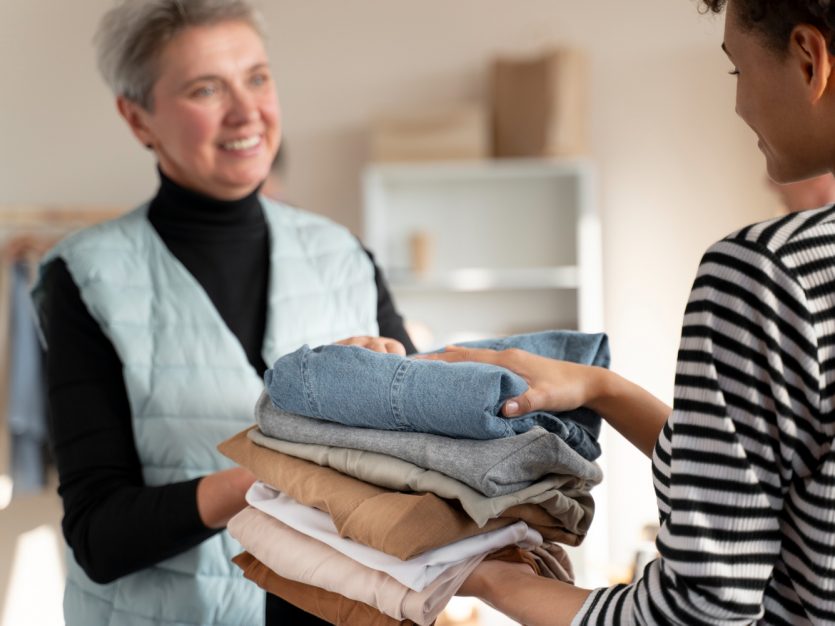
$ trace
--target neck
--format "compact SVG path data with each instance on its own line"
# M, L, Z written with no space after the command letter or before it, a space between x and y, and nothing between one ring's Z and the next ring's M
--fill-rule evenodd
M257 189L242 198L231 200L220 200L186 188L173 181L160 170L160 185L157 193L151 202L149 210L149 217L156 226L161 226L165 230L187 228L190 235L199 236L216 231L227 236L232 235L230 231L240 228L247 230L265 228L265 223Z

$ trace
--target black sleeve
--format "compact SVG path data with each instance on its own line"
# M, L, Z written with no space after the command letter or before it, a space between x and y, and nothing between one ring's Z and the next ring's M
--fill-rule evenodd
M46 370L52 443L59 476L59 492L64 506L63 533L79 564L94 582L106 583L169 558L202 542L216 532L203 526L197 510L196 489L199 479L156 487L145 486L135 445L121 362L112 344L89 313L64 262L56 259L47 269L44 280L46 294L42 324L47 341Z
M407 332L404 325L402 316L397 311L386 281L381 269L377 265L373 255L369 250L363 248L374 266L376 287L378 295L377 310L377 318L380 336L395 339L401 342L406 349L407 354L415 354L417 350Z

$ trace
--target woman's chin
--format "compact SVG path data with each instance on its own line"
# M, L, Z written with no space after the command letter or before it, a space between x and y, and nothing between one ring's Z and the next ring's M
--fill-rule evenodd
M219 192L224 194L224 196L243 197L251 193L260 186L269 174L269 170L255 169L248 172L226 177L217 185Z

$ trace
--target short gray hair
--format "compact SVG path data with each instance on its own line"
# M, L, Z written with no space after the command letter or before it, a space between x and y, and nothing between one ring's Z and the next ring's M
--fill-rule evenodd
M188 27L210 25L230 21L241 21L250 25L261 37L265 37L264 21L257 9L247 0L119 0L117 4L103 16L94 39L96 47L98 67L104 79L115 95L124 97L148 110L152 108L152 91L159 74L157 61L166 44Z

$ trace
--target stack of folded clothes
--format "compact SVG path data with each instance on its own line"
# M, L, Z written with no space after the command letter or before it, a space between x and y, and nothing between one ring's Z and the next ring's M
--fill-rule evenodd
M258 425L221 444L219 450L259 478L247 495L248 507L229 522L229 531L247 551L234 560L252 581L305 610L335 624L431 624L475 567L487 557L528 563L538 574L572 582L571 565L559 544L579 545L589 528L595 507L589 490L603 478L597 464L600 417L585 409L556 414L539 412L512 419L500 417L502 403L526 391L525 380L502 368L485 364L418 360L333 344L312 350L306 346L278 360L265 376L266 390L255 409ZM605 367L610 359L605 335L552 331L470 344L494 349L519 348L545 356Z

